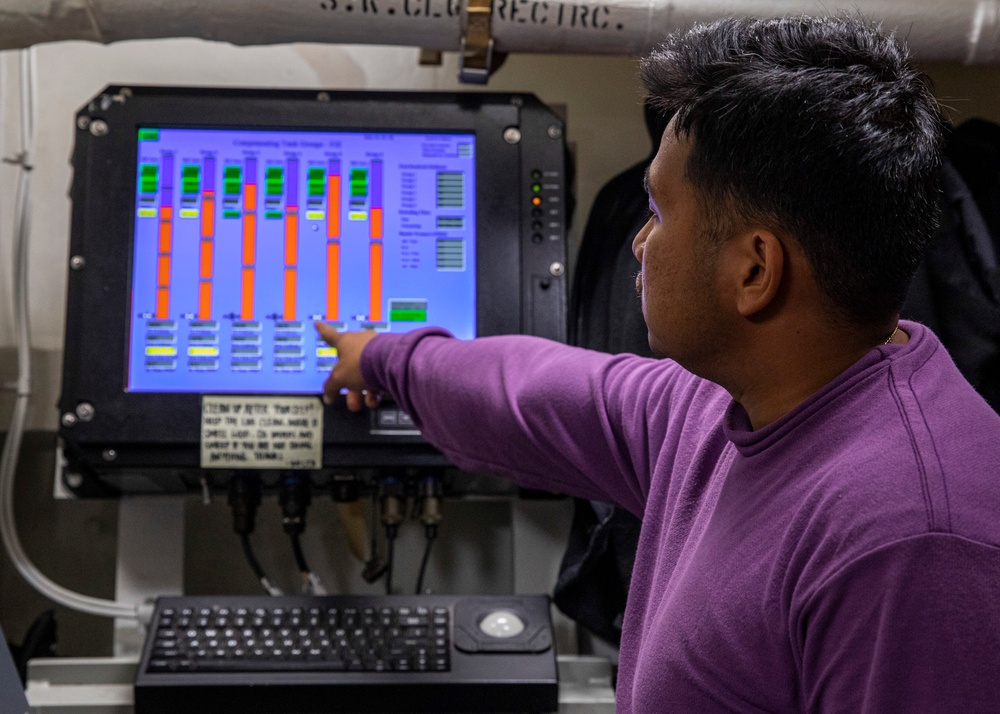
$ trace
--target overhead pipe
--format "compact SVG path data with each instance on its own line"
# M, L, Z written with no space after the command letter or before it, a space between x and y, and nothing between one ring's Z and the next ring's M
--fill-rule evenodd
M463 14L468 0L208 0L0 0L0 49L20 48L39 43L66 40L85 40L103 43L142 38L193 37L245 45L262 45L297 42L402 45L450 51L462 48ZM992 63L1000 60L1000 2L993 0L729 0L492 0L491 32L496 52L642 55L668 33L691 24L734 14L756 16L846 13L859 14L882 22L886 28L895 28L907 42L918 60L955 60L970 63Z

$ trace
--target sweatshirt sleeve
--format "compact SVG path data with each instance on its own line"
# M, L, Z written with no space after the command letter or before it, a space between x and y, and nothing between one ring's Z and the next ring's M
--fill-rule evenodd
M641 516L648 491L653 450L648 439L648 402L633 395L663 392L664 372L677 365L630 355L607 355L527 336L489 337L460 342L442 330L426 329L399 335L378 335L364 348L361 367L366 383L388 393L413 419L425 438L460 468L501 474L524 486L616 503Z
M821 713L840 712L864 713L909 712L977 714L997 711L997 690L984 684L996 680L1000 660L1000 548L950 534L932 533L898 540L852 562L819 587L798 619L805 711Z

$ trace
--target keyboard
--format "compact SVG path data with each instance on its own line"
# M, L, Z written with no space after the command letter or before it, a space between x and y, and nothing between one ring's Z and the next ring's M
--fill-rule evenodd
M135 686L135 714L254 712L263 714L348 712L544 712L557 710L558 686L548 596L446 596L442 595L338 596L256 596L166 597L158 599L138 670Z

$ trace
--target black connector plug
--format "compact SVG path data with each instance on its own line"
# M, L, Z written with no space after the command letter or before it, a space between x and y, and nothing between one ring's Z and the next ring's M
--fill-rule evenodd
M272 595L282 595L281 589L274 585L261 566L253 550L249 536L254 531L256 513L261 501L261 481L256 475L246 474L238 474L232 478L229 484L228 501L232 511L234 531L239 535L244 554L252 571L265 590Z
M405 485L402 480L394 476L389 476L382 479L379 484L380 519L386 530L387 537L391 539L396 537L399 525L403 522L404 518Z
M246 474L242 474L233 477L229 483L228 502L232 511L234 533L241 535L248 535L254 531L256 513L262 499L261 494L261 486L259 478Z
M291 473L283 477L280 483L278 499L282 512L282 521L283 529L290 535L299 535L304 532L306 512L311 501L311 489L307 479L297 474Z

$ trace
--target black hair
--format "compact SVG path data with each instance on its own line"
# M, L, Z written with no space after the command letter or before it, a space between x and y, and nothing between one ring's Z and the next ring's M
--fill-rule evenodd
M641 75L651 103L665 115L675 114L675 132L693 141L685 173L709 211L721 213L722 221L756 222L790 235L800 243L838 324L880 325L899 311L924 249L936 227L939 203L943 116L926 79L910 65L908 51L877 26L859 18L798 16L778 19L728 18L673 35L641 62Z

